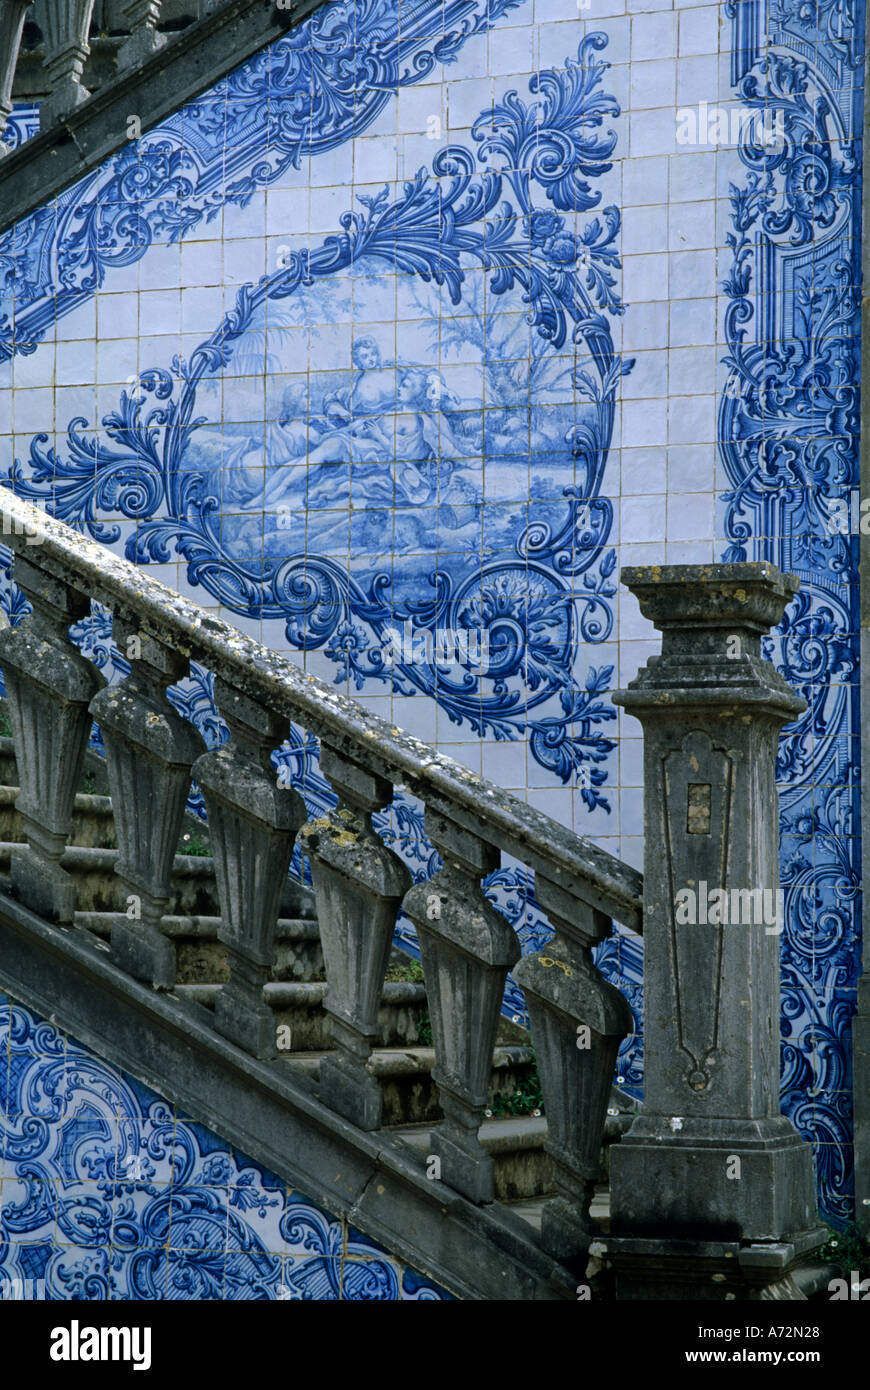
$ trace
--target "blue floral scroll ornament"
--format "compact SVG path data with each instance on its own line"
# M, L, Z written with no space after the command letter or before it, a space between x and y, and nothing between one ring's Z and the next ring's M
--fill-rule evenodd
M593 58L607 38L594 32L580 44L578 60L532 77L530 104L511 92L473 125L474 151L457 144L442 149L391 201L387 187L341 218L342 231L313 249L291 252L276 272L240 289L234 308L189 358L144 371L96 436L82 417L69 423L66 454L55 453L44 434L31 441L28 478L17 459L9 473L14 490L107 543L119 540L120 528L98 518L109 511L140 522L126 549L132 560L167 562L173 548L187 559L188 577L233 612L284 621L287 640L300 651L322 648L339 664L338 680L383 681L399 694L423 693L438 701L453 722L498 740L528 735L532 756L564 782L575 780L588 807L610 808L602 792L612 741L599 730L615 713L605 698L613 667L591 667L580 682L572 674L577 641L603 642L611 632L615 553L608 545L613 506L601 493L620 377L632 366L614 353L609 318L624 311L616 289L618 211L610 206L579 222L601 202L590 181L609 171L617 136L601 128L619 105L599 87L607 65ZM574 344L573 391L536 436L537 458L550 459L555 473L567 463L574 481L537 503L529 522L512 515L492 540L492 560L478 541L447 570L409 565L399 545L392 572L347 568L325 548L291 553L268 506L237 493L236 512L260 513L257 562L246 561L243 527L234 535L214 480L196 461L205 445L207 417L197 411L202 388L228 367L281 304L335 282L353 266L359 274L385 264L427 286L443 287L454 307L461 304L470 268L482 267L491 297L520 295L536 341L524 386L531 421L538 391L553 387L550 355ZM459 539L480 529L480 477L443 452L390 477L378 449L379 407L354 405L379 368L370 355L340 398L324 400L316 424L323 467L344 459L348 478L360 485L362 457L371 488L404 487L406 525L414 526L415 507ZM469 453L506 447L475 434L467 412L413 373L400 371L401 413L418 458L434 423ZM396 622L432 633L482 628L489 640L490 663L485 671L445 670L435 662L385 662L384 651ZM490 398L502 391L501 434L511 441L508 390L518 393L497 362L484 362ZM267 476L265 501L286 484L271 471ZM307 487L318 477L309 434Z
M739 150L747 175L730 189L732 269L725 283L728 380L720 403L719 446L731 487L725 495L726 560L767 559L800 575L801 587L765 653L807 701L808 710L783 732L777 763L782 831L781 877L787 906L782 951L783 1107L815 1149L821 1208L841 1225L852 1211L849 1030L859 960L860 880L857 661L857 540L832 521L839 511L849 513L850 491L858 482L858 455L861 203L858 135L861 102L854 75L860 68L863 36L859 7L833 0L809 7L797 0L776 0L768 9L752 1L728 6L734 22L732 70L743 104L775 118L783 137L770 148L745 138Z

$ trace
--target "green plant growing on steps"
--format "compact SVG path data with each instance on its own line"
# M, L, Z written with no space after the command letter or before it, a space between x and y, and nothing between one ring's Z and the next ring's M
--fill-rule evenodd
M849 1272L856 1271L860 1281L870 1277L870 1243L859 1234L853 1223L841 1231L829 1226L830 1238L819 1252L819 1259L840 1265Z
M405 982L420 983L424 982L423 970L420 962L410 956L405 963L399 964L390 964L385 977L385 982Z
M191 834L186 832L181 838L178 849L178 854L197 857L209 857L210 850L196 833Z
M525 1079L508 1095L499 1094L494 1097L492 1104L493 1116L526 1115L544 1112L543 1098L536 1059Z

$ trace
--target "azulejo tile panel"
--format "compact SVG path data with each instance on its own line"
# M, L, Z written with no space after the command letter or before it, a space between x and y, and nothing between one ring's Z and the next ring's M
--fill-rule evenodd
M0 1299L237 1300L446 1300L450 1296L219 1139L182 1115L146 1087L110 1067L17 1002L0 995Z
M781 794L782 874L788 913L783 939L783 1084L789 1115L815 1149L823 1209L836 1221L851 1213L850 1163L851 1093L849 1031L860 964L860 861L857 535L830 520L848 506L858 480L860 349L860 140L863 35L861 7L850 8L841 27L831 6L761 5L736 6L731 76L741 100L778 122L777 154L749 145L742 149L743 177L728 188L730 260L724 320L728 375L719 410L720 451L729 486L723 495L726 559L765 558L800 575L802 587L767 653L807 700L807 712L784 732L777 771Z
M782 740L783 1084L790 1114L816 1146L822 1206L838 1222L851 1212L848 1026L859 952L856 538L838 534L830 518L856 481L862 16L849 5L776 0L674 7L656 0L408 0L336 0L0 239L0 465L10 484L361 700L636 864L643 853L638 731L609 699L656 647L654 635L616 583L619 564L765 556L800 573L804 586L768 650L811 707ZM637 1027L620 1055L618 1077L637 1095L642 1087L642 962L638 939L621 931L599 951L599 964L629 997ZM549 935L528 874L506 862L488 886L530 950ZM420 878L433 868L418 805L402 797L378 824ZM295 728L275 758L317 812L330 802L311 739ZM224 736L207 673L198 670L173 696L213 744ZM77 635L112 679L126 671L99 611ZM12 622L22 616L19 596L6 584L1 600ZM525 1019L522 995L510 984L504 1009ZM416 949L409 923L401 924L400 944Z

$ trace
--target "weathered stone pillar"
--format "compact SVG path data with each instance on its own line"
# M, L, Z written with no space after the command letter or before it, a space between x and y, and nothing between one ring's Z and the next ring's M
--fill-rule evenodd
M11 874L13 886L24 903L38 914L64 922L72 922L75 909L75 884L60 864L72 828L73 808L92 722L88 707L94 694L106 681L70 640L67 628L86 614L90 606L86 597L44 572L22 555L16 557L13 578L33 607L32 615L17 627L0 631L0 663L3 669L21 790L15 806L20 813L27 846L13 852Z
M413 886L404 900L404 910L417 927L435 1050L433 1074L445 1120L432 1134L431 1151L441 1159L441 1179L477 1203L493 1201L493 1161L477 1139L487 1103L494 1044L507 973L520 957L520 942L504 917L492 906L482 890L481 879L499 867L500 852L450 816L450 807L427 803L425 818L425 831L443 859L443 867L430 881Z
M616 1265L620 1297L721 1297L748 1284L770 1288L786 1278L802 1252L825 1239L816 1214L811 1150L780 1111L780 959L779 834L775 763L779 730L806 706L761 654L760 637L778 622L798 582L767 563L631 568L621 577L663 635L662 650L615 700L642 722L645 741L644 1010L645 1094L643 1111L611 1155L612 1233L603 1246Z
M217 677L215 684L216 703L231 732L229 743L200 757L192 769L205 799L221 911L220 940L226 945L231 978L216 996L215 1021L218 1031L257 1057L267 1059L276 1053L275 1017L262 995L275 961L275 930L297 831L305 816L304 802L294 789L279 786L270 755L286 736L287 721Z
M90 50L88 40L94 0L46 0L39 8L39 18L43 28L45 43L45 65L50 85L50 94L40 105L40 126L42 130L49 129L89 97L90 93L82 84L81 78Z
M166 37L158 32L157 27L162 7L162 0L126 0L121 9L122 20L130 27L130 37L124 41L118 53L118 68L138 67L166 43Z
M112 633L120 650L130 657L131 673L121 684L105 688L91 701L91 711L103 733L119 852L115 870L134 900L131 917L119 916L111 929L111 956L124 971L156 988L171 989L176 979L175 946L161 931L161 921L170 899L172 867L191 783L191 766L205 744L195 728L178 714L166 698L166 689L188 674L188 658L148 634L139 632L135 624L115 616Z
M557 1258L570 1259L586 1253L593 1233L588 1210L601 1169L601 1155L607 1107L619 1045L633 1027L632 1014L623 994L606 982L593 963L591 948L611 934L611 919L538 871L535 876L535 897L557 932L543 950L521 958L512 975L525 992L538 1062L548 1127L545 1147L553 1161L558 1196L542 1208L542 1238L546 1249Z
M380 1128L384 1103L379 1085L366 1066L378 1034L378 1015L395 925L404 895L411 884L411 875L397 855L386 846L371 826L371 814L392 802L393 786L325 743L321 743L320 768L339 796L337 811L303 828L303 844L311 862L328 989L324 1005L332 1020L332 1035L338 1052L323 1060L320 1075L321 1096L328 1105L365 1130Z
M0 158L7 151L2 139L9 116L13 109L12 90L23 28L27 10L32 0L0 0Z

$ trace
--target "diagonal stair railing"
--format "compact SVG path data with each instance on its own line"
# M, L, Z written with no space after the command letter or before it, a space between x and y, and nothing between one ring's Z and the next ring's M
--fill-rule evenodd
M193 780L204 793L229 975L210 1014L189 1015L204 1073L216 1057L236 1075L235 1103L251 1115L245 1081L255 1077L258 1106L293 1089L278 1065L275 1019L263 996L275 959L280 900L296 843L311 864L333 1039L313 1102L296 1090L296 1145L312 1125L339 1205L354 1186L368 1205L372 1231L424 1252L437 1278L451 1264L443 1218L460 1220L468 1240L492 1242L513 1261L484 1276L467 1257L452 1286L469 1297L567 1297L567 1271L582 1272L596 1229L590 1215L617 1050L633 1024L627 1001L598 971L591 952L619 922L638 933L646 920L645 996L650 1018L646 1106L612 1157L612 1233L605 1246L624 1296L672 1285L685 1297L701 1277L718 1298L772 1280L783 1289L802 1257L819 1243L809 1150L780 1112L776 1033L779 1015L778 925L748 917L741 932L706 914L681 919L676 905L712 889L738 906L778 894L775 738L804 705L761 653L761 637L781 616L797 582L766 563L628 569L622 576L664 635L663 649L616 700L643 721L645 737L646 875L355 703L113 553L9 492L3 496L3 532L14 555L14 581L33 609L29 618L0 632L0 655L21 785L17 805L26 841L12 853L10 894L0 890L3 964L20 962L4 933L40 937L44 960L76 955L116 1000L124 994L172 1039L161 1054L147 1029L137 1035L153 1077L160 1056L188 1057L182 1001L172 994L177 969L171 935L163 929L174 852ZM556 1193L542 1205L540 1240L494 1201L493 1159L480 1137L505 982L511 968L526 996L540 1072ZM396 920L402 909L417 928L431 1019L441 1119L423 1156L388 1134L373 1049ZM63 860L72 827L75 796L93 720L102 730L118 847L115 869L135 910L112 920L109 964L97 965ZM534 871L536 898L555 931L545 950L522 957L518 936L482 890L504 853ZM371 825L401 786L419 799L442 867L419 884ZM338 797L334 811L309 821L300 795L277 776L270 759L293 722L320 740L320 769ZM212 752L168 701L166 689L187 675L191 658L211 672L230 741ZM93 600L112 612L114 638L130 661L130 676L111 688L68 637ZM384 1215L393 1189L369 1178L387 1170L415 1195L415 1219ZM736 1155L753 1182L725 1182ZM341 1144L355 1177L338 1172Z
M508 854L535 872L536 897L556 931L547 949L524 958L516 974L526 992L537 1051L555 1178L557 1220L543 1222L545 1247L560 1260L584 1254L593 1233L589 1218L617 1052L633 1021L626 999L596 970L591 949L612 931L612 918L639 932L642 918L642 875L605 851L388 723L152 578L147 573L19 498L4 494L4 537L14 553L14 580L32 607L32 616L0 633L0 656L22 788L17 802L27 843L12 854L12 891L29 909L50 922L73 924L75 884L61 863L72 827L73 804L93 720L102 728L119 851L116 869L136 915L119 915L111 930L111 959L121 971L160 991L175 984L174 947L159 925L168 900L172 859L193 779L204 794L231 978L217 996L213 1026L222 1036L263 1062L276 1057L275 1016L262 997L274 960L280 896L297 838L310 861L325 964L334 1051L321 1066L320 1100L363 1131L379 1130L384 1112L378 1081L368 1066L396 921L403 908L418 930L431 1019L442 1120L431 1139L441 1181L479 1205L493 1201L493 1160L479 1139L506 976L522 955L516 933L485 896L481 883ZM429 882L413 885L406 866L372 829L371 814L388 806L401 785L425 805L425 828L444 865ZM280 784L270 759L293 721L320 739L320 769L338 796L336 810L309 823L298 792ZM166 689L186 675L192 658L214 673L217 705L230 730L230 741L211 753L166 698ZM113 637L132 663L129 677L110 687L69 638L68 627L86 615L93 600L113 612Z

